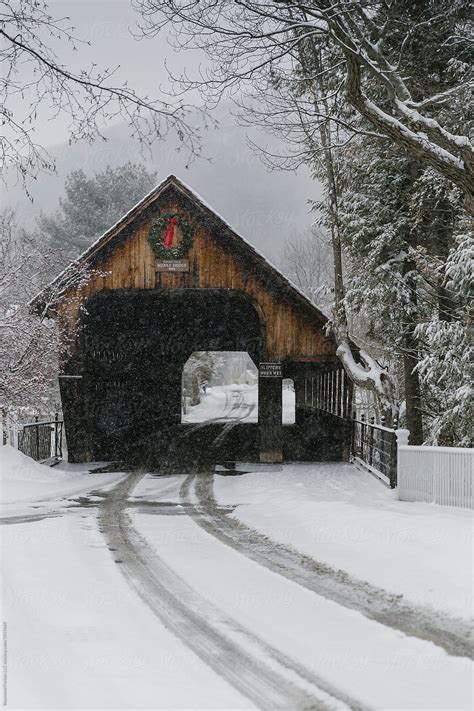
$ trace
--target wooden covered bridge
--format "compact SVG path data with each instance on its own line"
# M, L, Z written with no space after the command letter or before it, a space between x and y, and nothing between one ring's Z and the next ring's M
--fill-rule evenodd
M283 460L342 460L349 456L351 384L337 359L335 341L325 332L326 317L276 269L190 189L171 175L132 209L33 301L33 306L57 320L65 347L61 365L60 385L69 461L116 460L158 463L169 458L279 462ZM258 423L236 424L213 422L198 426L181 422L181 387L183 366L195 351L246 351L258 368ZM282 378L294 379L296 397L295 424L282 425ZM73 277L87 270L87 279Z

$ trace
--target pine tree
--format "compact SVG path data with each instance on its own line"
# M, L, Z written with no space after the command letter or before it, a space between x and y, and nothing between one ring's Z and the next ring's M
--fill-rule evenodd
M411 443L421 443L425 438L450 443L463 441L465 428L461 424L456 432L452 429L453 415L448 413L451 409L462 422L468 415L465 382L466 329L461 326L465 317L465 309L460 311L453 279L448 278L448 266L457 252L455 235L463 215L461 193L440 175L411 157L393 150L393 146L366 137L339 151L342 229L349 266L350 289L347 298L352 308L367 319L369 336L384 344L394 359L394 367L403 370L401 393L406 405L406 421L411 433ZM468 70L462 42L457 57L453 58L452 40L458 24L465 19L467 6L464 2L444 5L444 15L435 22L428 22L433 13L432 3L408 3L401 3L405 20L394 30L393 45L401 40L396 35L411 27L410 40L406 43L404 61L418 85L420 96L447 91L466 76ZM467 118L465 107L459 104L453 113L454 98L450 106L451 125L442 105L432 109L432 115L446 122L453 131L459 128ZM443 360L443 343L455 364L453 382L441 373L450 369ZM458 392L457 404L452 402L448 392ZM446 384L446 390L434 386L436 379ZM448 348L448 333L452 333L452 345Z
M148 171L143 165L128 162L116 168L109 166L104 170L96 173L91 177L86 176L83 170L72 171L67 177L65 183L65 198L60 200L60 209L52 215L41 215L38 221L38 226L48 239L52 247L58 250L68 260L74 259L82 252L148 193L156 183L156 173Z

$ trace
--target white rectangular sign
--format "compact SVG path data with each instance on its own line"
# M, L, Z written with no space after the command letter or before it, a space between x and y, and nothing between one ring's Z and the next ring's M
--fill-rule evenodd
M155 259L155 270L158 272L189 272L189 260L185 259L177 260L167 260Z
M281 362L263 362L259 364L259 373L260 377L282 377L282 366Z

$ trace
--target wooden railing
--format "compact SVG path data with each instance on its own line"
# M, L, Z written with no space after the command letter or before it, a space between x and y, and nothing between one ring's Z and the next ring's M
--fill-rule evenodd
M59 460L62 456L62 444L63 422L56 413L53 420L43 420L41 422L37 416L33 422L23 424L18 432L18 448L21 452L37 461L41 461L53 458Z
M392 488L396 488L397 482L397 438L395 430L374 423L374 417L368 423L363 415L357 420L354 412L352 423L351 455L353 459L362 463Z
M304 382L304 399L305 405L338 417L346 418L350 418L350 412L353 388L352 383L343 369L339 367L327 370L323 370L311 377L306 378Z

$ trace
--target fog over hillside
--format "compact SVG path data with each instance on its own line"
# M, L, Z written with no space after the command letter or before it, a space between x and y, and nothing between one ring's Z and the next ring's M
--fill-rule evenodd
M63 192L64 177L72 170L81 168L88 176L110 165L115 166L130 161L142 162L158 172L158 182L171 173L189 185L246 238L269 258L278 262L284 241L306 230L313 220L307 201L319 198L321 187L312 181L307 169L300 169L297 173L268 170L259 157L246 143L247 129L235 125L234 119L221 109L220 128L207 130L203 135L203 157L196 160L186 169L189 157L185 150L177 151L178 142L172 135L166 140L156 142L151 154L140 155L139 144L131 139L126 124L119 124L107 131L107 141L99 141L91 145L80 143L69 145L65 143L47 149L56 160L57 174L42 174L28 187L34 201L29 200L20 184L12 185L3 191L3 202L15 208L20 218L31 227L41 211L48 213L57 209L59 199ZM274 138L266 138L259 134L258 141L276 143Z

